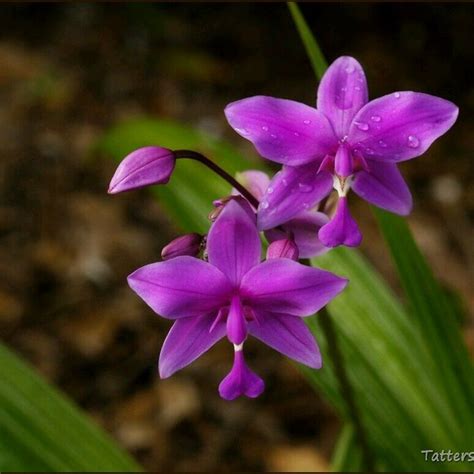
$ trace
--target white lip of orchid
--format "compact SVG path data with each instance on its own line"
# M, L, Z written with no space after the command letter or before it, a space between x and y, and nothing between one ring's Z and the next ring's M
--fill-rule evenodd
M344 178L335 174L334 173L333 180L333 187L337 192L339 197L345 197L350 189L352 184L353 179L353 175Z
M243 349L243 343L239 344L234 344L234 350L235 352L242 351Z

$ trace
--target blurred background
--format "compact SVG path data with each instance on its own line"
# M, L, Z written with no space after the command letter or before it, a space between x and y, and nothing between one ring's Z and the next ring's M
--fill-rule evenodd
M250 145L234 133L226 123L222 112L227 103L250 95L265 94L315 104L316 81L285 4L2 4L0 19L0 328L1 339L31 362L50 381L67 393L149 470L196 471L325 470L341 425L335 413L310 387L292 363L259 344L251 345L249 357L255 370L266 379L267 389L262 398L228 403L220 400L215 389L231 363L227 345L222 344L170 380L159 381L156 369L158 354L170 322L157 318L126 286L126 275L143 264L158 260L162 246L180 232L146 190L116 197L105 194L116 164L95 146L107 130L119 122L144 115L178 120L234 142L245 153L254 154ZM472 223L474 217L473 122L474 9L471 4L305 4L301 7L329 62L344 53L357 57L366 70L371 98L396 90L417 90L441 96L461 106L458 123L421 158L401 166L414 195L415 206L409 225L438 277L465 310L464 335L472 353L474 347ZM354 212L365 234L362 250L398 291L398 282L368 206L354 199Z

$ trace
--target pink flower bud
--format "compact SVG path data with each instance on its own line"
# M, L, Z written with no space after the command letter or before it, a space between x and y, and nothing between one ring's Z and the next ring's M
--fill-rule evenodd
M162 249L161 255L163 260L168 260L175 257L180 256L186 255L191 256L197 256L201 249L201 245L203 237L196 233L192 233L183 235L173 240Z
M169 180L174 169L176 159L174 153L170 150L165 148L153 146L148 146L136 150L125 157L118 167L110 183L108 193L113 194L131 190L153 184L166 184Z
M267 259L280 258L288 258L294 260L298 260L299 254L298 247L292 239L286 238L285 239L277 240L270 244L267 250Z

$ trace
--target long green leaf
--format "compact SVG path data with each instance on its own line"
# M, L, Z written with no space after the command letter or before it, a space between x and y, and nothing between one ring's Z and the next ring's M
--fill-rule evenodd
M370 445L376 456L378 463L393 471L441 471L468 469L467 463L425 463L421 450L426 449L459 451L469 438L470 429L452 408L442 380L437 375L437 368L433 363L431 342L426 340L420 326L413 323L412 319L377 273L357 251L340 248L318 258L312 263L350 278L350 285L329 307L340 341L350 378L368 435ZM255 163L244 158L230 146L182 125L166 121L141 120L120 125L113 129L105 136L99 146L118 160L135 148L149 144L158 144L169 147L193 148L206 153L231 172L244 168L255 167ZM229 188L206 171L196 179L197 168L181 161L169 186L159 188L160 201L182 228L206 230L209 224L206 219L212 199L228 194ZM306 318L320 344L325 364L323 370L317 371L301 367L311 384L318 388L341 414L346 417L345 406L327 354L327 346L316 318Z
M339 437L334 452L331 463L331 472L358 472L362 470L362 454L357 443L355 432L353 427L351 424L347 423L343 428L342 432Z
M38 376L35 372L4 346L0 343L0 471L44 471L48 472L83 471L128 471L141 471L140 467L103 432L67 399Z

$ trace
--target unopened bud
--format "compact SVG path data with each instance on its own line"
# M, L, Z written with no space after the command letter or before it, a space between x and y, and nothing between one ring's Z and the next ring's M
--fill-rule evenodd
M270 244L267 250L267 259L280 258L288 258L294 260L298 260L299 254L298 247L292 239L286 238L285 239L277 240Z
M174 153L170 150L165 148L153 146L148 146L136 150L125 157L118 167L110 183L108 191L109 194L114 194L135 189L154 184L165 184L169 181L175 166L176 159Z
M181 236L173 240L162 249L161 255L163 260L168 260L175 257L188 255L189 256L197 256L201 250L201 246L203 238L200 234L194 233L189 233Z

